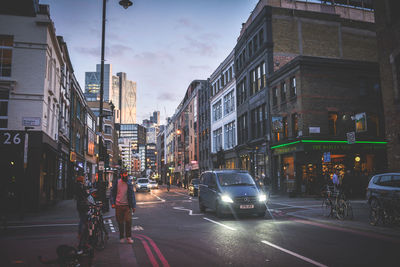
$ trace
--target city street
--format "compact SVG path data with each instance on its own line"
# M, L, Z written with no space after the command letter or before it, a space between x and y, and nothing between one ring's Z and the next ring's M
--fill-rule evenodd
M362 216L362 212L355 209L355 217L352 223L319 216L321 200L310 198L292 198L273 196L268 206L270 213L263 218L252 216L217 218L212 210L207 210L204 215L199 212L197 197L188 196L185 189L173 187L167 192L165 186L148 193L136 193L137 211L133 216L133 229L134 245L120 244L113 210L105 215L105 221L111 237L104 251L95 252L94 266L312 266L398 266L396 252L400 242L400 233L398 228L379 227L370 227L367 222L357 221L357 215ZM10 221L7 229L3 231L0 239L1 253L0 266L40 266L37 259L38 254L49 259L55 257L55 250L58 245L65 244L76 246L77 218L74 201L66 201L65 211L55 210L28 216L23 223L19 221ZM357 207L356 203L362 203L357 199L353 206Z

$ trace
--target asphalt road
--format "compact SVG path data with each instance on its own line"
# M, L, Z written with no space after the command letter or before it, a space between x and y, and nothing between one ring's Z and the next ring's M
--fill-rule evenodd
M400 239L371 232L342 227L296 218L289 215L289 211L300 210L310 203L289 208L283 204L272 201L268 206L271 212L263 218L252 216L242 216L238 218L231 216L221 219L217 218L212 210L208 210L203 214L199 211L197 198L188 196L183 190L174 188L169 193L163 188L147 193L136 193L137 210L133 217L133 229L134 245L118 244L118 234L115 219L106 220L107 226L111 234L110 242L104 251L95 253L95 266L313 266L399 266L398 248L400 247ZM37 266L37 255L55 256L55 247L60 243L76 244L76 221L57 222L56 226L51 223L11 227L0 236L0 266Z

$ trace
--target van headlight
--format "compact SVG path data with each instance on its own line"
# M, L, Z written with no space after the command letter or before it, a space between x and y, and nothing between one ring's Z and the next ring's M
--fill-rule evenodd
M267 201L267 196L264 194L260 194L258 197L259 202L263 202Z
M226 195L222 195L221 198L222 201L225 202L229 203L233 203L233 201L230 196Z

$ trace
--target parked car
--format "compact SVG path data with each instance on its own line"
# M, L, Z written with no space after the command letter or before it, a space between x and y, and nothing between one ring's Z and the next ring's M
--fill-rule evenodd
M158 189L159 187L158 188L158 183L154 180L150 180L149 185L150 189Z
M149 179L147 178L138 178L136 181L136 192L145 191L150 192Z
M400 207L400 173L386 173L382 174L378 174L373 176L370 181L368 185L367 192L367 198L368 202L371 207L377 207L385 205L389 203Z
M261 217L265 215L267 207L266 208L267 195L257 187L253 178L247 171L233 170L215 170L211 171L207 171L201 174L198 194L199 196L199 205L200 211L205 212L206 208L209 208L215 210L217 217L222 217L223 215L232 213L237 214L256 214Z
M196 178L194 179L192 179L190 183L188 188L189 192L189 195L196 196L198 195L198 191L199 185L200 180Z

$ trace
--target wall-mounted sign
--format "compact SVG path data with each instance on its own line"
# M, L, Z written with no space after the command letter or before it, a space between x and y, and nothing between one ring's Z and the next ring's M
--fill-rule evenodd
M331 162L331 156L330 152L324 152L323 155L324 162Z
M309 127L309 131L310 135L312 133L320 133L320 127Z
M71 151L70 154L70 160L71 162L75 162L76 160L76 153L73 151Z
M356 132L363 132L367 131L367 122L366 113L360 113L355 115Z
M347 138L348 145L349 144L355 144L356 141L355 132L348 132L347 134L346 132Z
M272 128L273 132L277 133L279 132L283 132L283 118L281 117L272 117Z
M22 125L25 126L40 126L41 122L41 118L39 117L23 117L22 120Z

